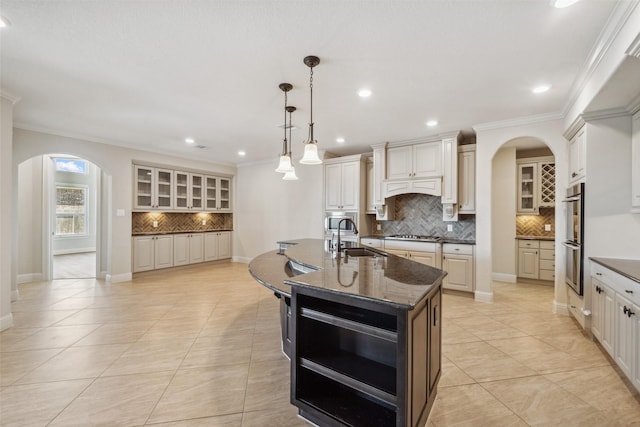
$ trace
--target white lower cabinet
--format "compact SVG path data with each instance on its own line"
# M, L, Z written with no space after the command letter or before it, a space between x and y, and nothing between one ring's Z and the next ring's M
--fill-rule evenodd
M231 232L210 232L208 233L204 233L204 261L212 261L220 259L231 258Z
M442 251L442 269L448 273L443 282L443 288L469 292L473 292L475 283L474 276L474 246L463 244L452 244L444 243Z
M613 358L620 369L640 392L640 284L592 261L591 273L592 287L592 332L595 337Z
M517 276L523 278L544 280L551 281L555 281L555 241L520 239L518 241L517 261L518 269Z
M203 262L204 260L203 233L195 233L193 234L178 234L174 235L174 250L173 254L174 260L174 266L186 265L189 264Z
M140 272L169 267L173 266L173 235L164 235L162 236L137 236L133 237L133 272Z
M417 262L437 268L441 268L441 249L439 243L411 241L393 240L385 240L384 245L384 250L389 253L413 260Z

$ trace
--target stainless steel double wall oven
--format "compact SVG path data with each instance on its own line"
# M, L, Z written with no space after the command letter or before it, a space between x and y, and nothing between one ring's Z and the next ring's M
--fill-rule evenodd
M583 287L584 229L584 182L567 188L567 197L563 200L566 208L566 230L565 239L563 243L565 247L565 282L579 295L583 295Z

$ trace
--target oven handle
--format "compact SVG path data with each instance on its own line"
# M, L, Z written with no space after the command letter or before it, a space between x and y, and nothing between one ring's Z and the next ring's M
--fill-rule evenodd
M569 202L580 201L581 199L581 195L579 195L575 196L569 197L563 200L563 202Z
M575 251L576 251L580 249L580 245L575 244L570 242L563 242L562 244L567 247Z

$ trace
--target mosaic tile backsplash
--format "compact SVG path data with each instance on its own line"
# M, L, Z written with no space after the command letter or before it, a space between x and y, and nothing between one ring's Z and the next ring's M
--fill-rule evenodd
M539 208L539 215L516 215L516 235L521 236L533 236L540 237L538 236L553 237L555 234L555 208ZM544 224L551 224L551 231L544 231Z
M132 212L132 234L164 233L181 232L199 232L229 230L233 229L233 213L173 213L151 212ZM158 221L158 227L153 227L153 221ZM202 220L206 220L206 225L202 225Z
M400 234L439 236L465 240L475 240L475 215L459 215L459 222L446 222L442 220L443 210L440 197L420 194L405 194L396 196L395 207L395 221L374 221L374 230L376 229L375 223L380 224L382 229L378 233L386 236ZM453 225L453 231L447 232L447 224Z

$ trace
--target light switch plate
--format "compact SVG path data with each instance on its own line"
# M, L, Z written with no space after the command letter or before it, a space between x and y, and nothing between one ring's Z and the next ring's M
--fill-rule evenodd
M447 231L451 232L452 230L453 232L453 226L452 224L448 224L447 227Z
M545 231L551 231L551 224L545 224L544 227Z
M156 228L158 227L158 221L153 221L153 227Z
M117 209L116 212L116 216L120 217L124 217L125 215L125 210L123 209Z
M202 220L202 225L206 225L206 220Z

